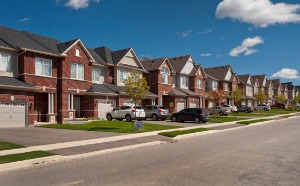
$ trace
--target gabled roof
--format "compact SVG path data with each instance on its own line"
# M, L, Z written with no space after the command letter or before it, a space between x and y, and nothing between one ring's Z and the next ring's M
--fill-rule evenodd
M186 94L181 91L180 91L178 87L174 87L168 94L168 95L173 96L187 96L187 94Z
M6 48L9 49L14 50L14 48L9 45L4 41L0 38L0 47Z
M266 87L270 88L268 87L272 86L272 80L267 80L266 83Z
M124 87L120 86L116 86L115 84L107 83L109 82L104 82L103 85L105 86L114 92L114 93L119 94L127 95L128 94L124 91ZM151 92L149 92L147 96L148 97L158 97L157 95Z
M195 65L193 69L190 74L192 76L196 76L197 72L200 70L203 76L206 76L206 74L202 66L203 65Z
M279 89L281 86L280 80L278 79L273 79L275 80L272 80L274 90L275 89Z
M257 75L251 76L256 79L257 79L261 87L263 84L265 78L266 80L266 75L264 74L262 75Z
M60 53L65 53L67 50L68 49L75 43L79 40L78 39L74 39L74 40L67 41L62 43L57 44L57 47Z
M159 70L159 69L164 62L165 62L167 58L163 57L165 58L148 59L142 60L140 60L143 65L145 69L146 70L148 71Z
M112 56L112 51L108 48L104 46L96 48L93 50L108 64L112 65L114 64Z
M281 84L282 89L280 89L284 91L289 89L287 89L287 84L285 83L281 83Z
M115 51L112 52L112 56L114 64L118 64L126 55L131 49L132 48L128 48L124 49Z
M250 81L252 82L252 78L251 80L250 76L251 78L250 74L247 74L243 75L237 75L237 76L241 83L242 81L243 84L247 84L247 83L250 77Z
M185 56L181 56L177 57L169 58L169 62L170 62L173 68L177 73L181 73L181 72L189 59L193 57L191 55L187 55Z
M295 87L292 82L286 82L288 83L284 83L282 84L286 84L287 89L290 90L294 90Z
M87 48L87 49L93 58L98 64L105 65L106 63L95 51L94 49Z
M230 68L231 69L233 68L229 65L224 65L226 66L221 66L206 68L204 69L205 73L215 78L220 81L226 80L225 79L225 78Z

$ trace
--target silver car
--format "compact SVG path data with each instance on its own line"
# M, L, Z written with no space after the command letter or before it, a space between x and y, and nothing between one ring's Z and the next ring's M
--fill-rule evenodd
M214 115L219 114L221 116L226 116L232 112L230 110L225 108L221 106L215 106L210 108L209 107L209 111L208 109L210 115Z
M169 115L169 111L166 107L157 105L148 105L144 107L145 113L146 113L146 117L144 118L148 119L146 118L150 118L155 121L159 119L163 120L167 120L166 119L170 114Z
M262 110L269 111L271 108L269 104L259 104L256 106L254 106L254 110Z
M128 122L133 121L131 120L137 118L137 120L141 120L145 118L145 113L144 109L140 106L118 106L107 114L106 118L110 121L113 119L117 119L121 121L124 119Z

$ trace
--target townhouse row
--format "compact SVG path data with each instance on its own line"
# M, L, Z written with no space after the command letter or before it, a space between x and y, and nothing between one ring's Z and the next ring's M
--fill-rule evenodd
M215 104L207 99L207 92L214 89L223 89L226 96L221 102L231 104L230 92L239 86L245 88L245 95L242 104L252 105L256 102L253 96L258 89L270 90L267 101L275 102L276 97L281 91L289 96L290 84L282 84L276 80L267 80L265 75L259 76L252 76L248 75L238 76L234 73L231 66L204 68L196 63L191 55L170 58L148 59L139 59L132 48L114 51L106 47L87 48L80 39L62 42L55 39L31 33L0 26L0 126L17 126L32 125L39 122L62 123L75 118L94 118L105 119L106 113L116 106L133 103L123 89L124 81L134 69L141 77L145 77L150 87L150 92L140 104L144 105L151 104L165 105L172 112L188 107L201 107L206 108ZM299 91L299 87L294 87L295 96Z

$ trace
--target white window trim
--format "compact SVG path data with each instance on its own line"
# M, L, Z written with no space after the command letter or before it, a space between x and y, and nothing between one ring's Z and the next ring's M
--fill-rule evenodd
M11 64L12 64L11 61L11 55L9 53L1 52L0 55L0 71L9 72L11 72L12 69ZM8 61L9 65L8 63L9 69L8 70L4 69L2 69L2 55L7 55L9 58L9 63Z
M35 60L35 75L39 76L48 77L52 77L53 71L52 73L53 69L52 70L53 65L52 60L43 58L36 57ZM48 61L50 61L51 67L51 71L50 75L45 75L45 65L44 67L46 59ZM43 60L42 61L42 72L41 74L37 74L36 63L37 63L37 59Z
M81 56L80 53L81 52L80 49L75 49L75 55L76 57L80 57Z
M98 68L92 68L92 82L100 82L101 70ZM94 74L95 71L99 71L99 77L96 81L95 79Z
M224 83L223 86L224 91L229 91L229 84L228 83Z
M70 72L70 78L76 80L84 80L84 77L85 73L84 75L85 69L83 64L76 63L72 63L71 65ZM79 72L78 67L81 66L83 67L83 79L80 79L79 76ZM72 65L76 65L76 76L74 79L72 76Z
M197 82L197 88L199 89L203 89L202 84L203 83L201 79L198 79Z
M129 72L128 71L120 70L119 73L120 77L119 75L120 84L124 84L124 81L128 79L129 75ZM127 77L123 79L123 80L122 82L121 76L122 72L124 74L128 74L126 75Z
M161 73L162 76L162 84L168 84L169 79L169 75L168 71L166 67L163 67ZM166 82L163 81L165 79L163 77L165 77ZM165 68L165 72L164 70Z
M189 80L187 76L181 76L181 87L184 88L188 88L189 84Z

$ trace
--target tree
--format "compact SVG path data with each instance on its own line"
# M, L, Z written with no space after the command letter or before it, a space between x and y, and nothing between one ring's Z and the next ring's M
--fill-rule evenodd
M147 82L145 78L140 77L140 75L134 70L128 77L128 79L124 81L124 90L133 101L134 101L135 107L137 106L137 102L142 100L148 95L150 87L147 84ZM136 111L135 114L135 118L137 118L136 115Z
M231 92L231 98L234 102L235 105L237 105L237 104L243 97L243 90L240 88L238 88L236 89ZM235 111L235 116L236 118L237 111Z
M265 91L259 90L255 95L255 97L259 103L260 104L263 102L265 102L267 96L266 95ZM262 106L260 110L261 110L262 113Z
M219 89L219 91L217 88L216 90L212 90L208 92L208 100L212 101L216 104L214 105L220 105L220 99L223 98L224 98L224 94L223 90ZM216 120L216 114L214 111L215 118Z
M277 99L278 103L280 103L280 107L282 110L282 103L284 103L286 99L285 95L282 94L278 96Z

